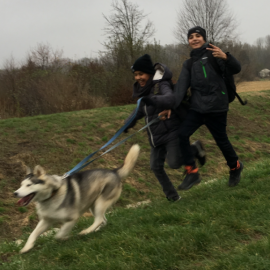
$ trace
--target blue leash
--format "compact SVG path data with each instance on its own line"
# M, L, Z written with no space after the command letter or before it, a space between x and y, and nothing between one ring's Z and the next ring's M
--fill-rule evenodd
M142 98L141 98L137 101L137 105L135 113L133 115L125 125L121 127L111 139L104 145L101 148L94 152L89 155L80 162L72 169L63 175L62 179L66 178L71 175L79 171L87 166L94 161L112 150L120 145L139 132L156 122L159 121L160 117L158 117L150 122L142 128L129 136L116 144L110 148L102 154L96 158L88 162L87 161L97 153L106 147L113 142L116 138L120 136L120 135L130 124L135 118L139 109L139 108Z

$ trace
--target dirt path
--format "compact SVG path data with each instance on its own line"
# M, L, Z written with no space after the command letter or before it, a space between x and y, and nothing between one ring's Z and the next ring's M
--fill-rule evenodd
M253 92L266 90L270 90L270 80L268 81L257 81L247 82L243 82L238 85L237 86L237 92Z

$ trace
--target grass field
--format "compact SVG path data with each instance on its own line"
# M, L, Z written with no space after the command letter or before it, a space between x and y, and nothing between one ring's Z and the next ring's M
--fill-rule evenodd
M0 139L1 143L0 166L0 269L173 269L270 269L269 254L269 201L270 107L270 91L252 93L240 93L249 102L247 106L241 106L236 100L231 104L228 120L228 135L245 167L243 179L238 187L231 189L226 186L228 179L228 169L225 161L208 131L203 127L193 135L192 140L202 139L207 151L207 164L200 170L203 177L203 184L181 195L183 199L177 205L167 202L155 178L149 168L150 148L145 131L94 163L88 168L115 168L121 165L128 150L133 143L139 143L141 147L140 157L133 173L124 181L123 192L119 201L108 216L108 225L99 232L85 237L79 237L75 234L88 225L92 218L82 217L73 231L72 236L67 242L57 242L51 237L40 238L35 248L27 255L18 255L19 248L12 242L19 238L25 240L37 223L37 219L33 204L26 208L16 206L12 193L17 189L24 174L23 163L32 167L37 164L44 166L49 173L62 174L70 169L84 157L104 144L121 126L135 105L106 108L84 111L5 120L0 120ZM182 170L167 169L168 175L177 186L183 177ZM124 209L123 206L138 201L150 199L152 203L137 209ZM218 179L212 183L205 185L206 181ZM143 125L142 121L136 126L136 130Z
M154 199L152 204L135 209L126 209L118 208L108 215L108 225L99 232L83 237L78 236L79 231L86 227L93 219L81 218L74 230L70 239L63 242L55 241L52 236L39 238L33 250L22 256L17 254L20 248L13 243L7 242L2 243L0 247L2 262L1 269L40 269L135 269L169 269L173 270L188 269L251 269L270 269L270 245L269 241L270 225L269 193L270 185L269 177L270 173L269 158L261 162L257 162L249 165L244 174L244 178L237 188L232 189L226 186L227 178L221 178L217 181L209 184L202 184L187 192L182 200L177 203L171 203ZM27 230L21 239L26 240L31 230Z

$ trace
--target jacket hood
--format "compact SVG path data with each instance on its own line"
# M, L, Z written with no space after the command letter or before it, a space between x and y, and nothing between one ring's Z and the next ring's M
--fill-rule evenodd
M155 73L153 78L153 82L156 83L165 80L171 80L172 78L172 73L167 66L161 63L158 63L154 64Z

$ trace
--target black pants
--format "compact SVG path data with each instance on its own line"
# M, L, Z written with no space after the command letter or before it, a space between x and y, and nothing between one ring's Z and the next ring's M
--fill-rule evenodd
M227 165L231 168L235 168L237 165L238 156L236 154L227 136L226 130L227 122L227 112L220 113L216 113L202 114L192 110L190 110L186 118L181 126L180 135L180 149L183 155L183 160L185 165L194 165L195 163L194 158L190 144L189 139L192 134L202 125L205 124L214 138L218 146L222 152L227 162Z
M170 141L166 143L156 147L152 147L151 149L150 166L155 175L163 189L164 193L168 199L175 199L179 196L177 192L166 173L164 167L165 159L170 167L173 169L177 169L181 167L184 163L183 157L180 150L179 143L179 138ZM196 155L197 149L194 145L191 146L192 156Z

